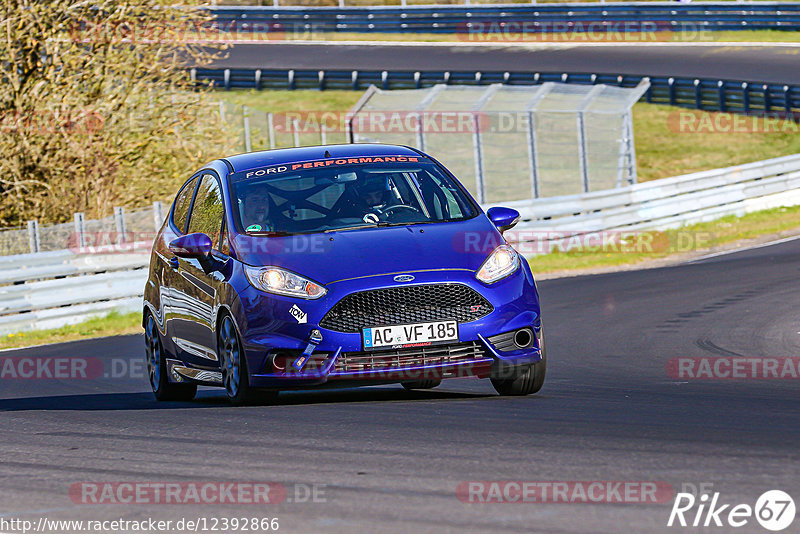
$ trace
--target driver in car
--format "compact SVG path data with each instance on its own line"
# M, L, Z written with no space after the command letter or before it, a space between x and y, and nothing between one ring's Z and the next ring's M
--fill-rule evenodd
M357 187L357 193L360 203L359 208L363 208L363 212L380 212L388 203L389 192L384 178L373 178L371 179L365 179L364 183Z
M244 218L247 226L246 231L267 232L273 230L269 217L270 211L270 205L269 200L266 194L256 190L247 195L244 200Z

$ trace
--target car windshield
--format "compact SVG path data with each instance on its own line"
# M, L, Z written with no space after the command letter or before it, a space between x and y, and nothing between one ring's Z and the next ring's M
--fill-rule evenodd
M231 188L236 206L234 210L243 231L252 235L275 233L284 234L310 233L376 227L451 221L471 218L477 214L477 208L461 187L434 164L411 157L398 157L399 163L349 163L389 158L370 158L328 159L315 162L291 163L247 171L231 175Z

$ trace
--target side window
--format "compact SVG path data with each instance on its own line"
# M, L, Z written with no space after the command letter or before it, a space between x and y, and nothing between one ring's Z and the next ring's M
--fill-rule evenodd
M197 181L196 178L189 181L181 190L176 197L173 209L173 223L180 232L184 232L188 213L190 207L192 196Z
M207 174L202 176L190 216L188 233L200 232L209 236L215 248L219 248L219 243L224 211L222 196L217 179L212 175Z
M215 242L215 248L226 255L230 255L230 245L228 237L227 226L223 221L222 234L220 240L219 247Z
M464 216L464 213L454 193L450 188L448 184L444 183L438 177L432 176L433 181L436 183L437 187L443 194L447 203L447 212L450 218L459 218Z

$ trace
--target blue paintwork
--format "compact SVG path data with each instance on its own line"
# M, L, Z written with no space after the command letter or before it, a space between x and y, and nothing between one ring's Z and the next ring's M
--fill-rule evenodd
M493 312L479 320L459 324L459 340L483 343L495 364L526 366L543 359L538 347L502 353L494 349L485 338L525 327L541 328L539 297L528 263L521 260L519 269L508 277L488 286L474 276L490 252L504 241L495 223L509 224L515 210L499 210L494 224L482 211L469 220L280 237L254 237L237 232L231 213L230 175L270 165L320 159L326 150L334 157L377 155L424 155L406 147L358 144L276 150L239 155L209 163L197 175L213 170L218 176L226 208L226 225L231 245L230 255L215 252L204 258L175 258L168 245L183 236L183 229L175 228L170 215L156 238L145 293L145 312L155 316L168 357L190 367L217 371L220 365L212 358L216 350L216 329L222 314L228 313L235 319L246 354L251 386L283 389L317 385L335 379L342 384L381 378L373 372L333 372L336 360L342 353L362 351L361 334L339 332L318 327L326 312L347 294L363 290L423 284L456 283L467 285L483 295L495 307ZM316 301L266 293L250 285L244 273L244 265L277 266L289 269L326 287L328 292ZM321 367L283 374L274 370L268 356L279 349L307 352L313 329L320 330L323 339L311 349L330 355ZM306 323L300 323L288 311L295 305L308 315ZM414 274L413 282L395 281L398 274ZM471 374L488 377L491 369L480 368ZM298 247L297 238L309 241ZM186 348L186 340L195 347Z

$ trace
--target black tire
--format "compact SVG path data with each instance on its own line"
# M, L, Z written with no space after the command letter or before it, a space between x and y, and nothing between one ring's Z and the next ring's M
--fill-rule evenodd
M524 369L520 370L514 375L508 378L491 378L492 384L497 393L503 396L522 396L537 393L543 386L546 374L546 352L543 329L539 330L539 342L542 349L542 360Z
M429 389L433 389L441 384L441 379L429 379L425 380L408 381L402 382L401 381L401 385L407 390Z
M225 390L232 405L237 406L260 404L270 404L276 402L278 395L278 390L260 390L251 387L249 383L249 373L242 343L233 319L230 315L226 314L221 319L217 337L218 343L217 352Z
M148 310L145 314L145 338L148 375L155 398L159 401L190 401L195 397L197 389L196 384L182 383L170 383L166 365L166 355L155 320Z

